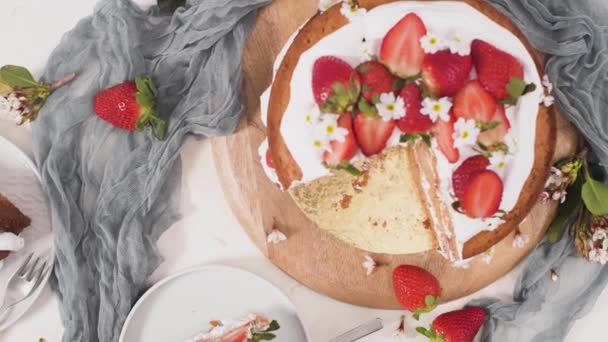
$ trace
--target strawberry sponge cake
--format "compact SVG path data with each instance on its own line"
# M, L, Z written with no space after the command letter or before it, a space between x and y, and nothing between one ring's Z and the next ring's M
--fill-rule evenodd
M555 145L556 124L553 110L542 103L545 94L542 59L513 24L491 6L480 0L454 1L417 1L359 0L328 3L292 36L277 59L273 83L261 99L262 115L267 127L268 139L259 147L263 167L270 178L289 194L312 222L336 237L361 249L375 253L406 254L437 250L448 259L455 262L483 252L502 239L523 220L538 198L548 174Z

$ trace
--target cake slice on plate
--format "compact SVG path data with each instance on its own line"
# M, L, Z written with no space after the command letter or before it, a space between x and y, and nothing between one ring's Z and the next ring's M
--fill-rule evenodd
M18 236L24 229L30 225L31 219L20 211L8 198L1 194L0 195L0 260L4 259L9 255L11 251L15 251L21 249L24 244L24 240Z
M273 332L277 331L280 327L277 321L270 321L265 317L258 315L248 315L246 318L234 321L212 321L209 323L211 327L207 332L199 334L185 341L186 342L256 342L273 340L276 336Z

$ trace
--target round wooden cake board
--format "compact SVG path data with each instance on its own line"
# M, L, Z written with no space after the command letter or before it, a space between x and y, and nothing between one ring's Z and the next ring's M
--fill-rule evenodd
M439 280L443 288L442 301L449 301L460 298L482 289L510 271L541 241L548 226L555 214L556 207L554 203L536 205L520 226L520 231L531 239L522 249L513 247L514 232L496 245L492 261L488 265L481 257L473 260L468 269L456 268L436 251L409 255L390 255L370 254L340 241L319 228L306 218L287 193L283 192L267 178L261 166L257 150L265 135L265 128L260 118L259 97L271 83L273 63L280 50L293 32L317 11L317 1L276 0L259 12L255 27L248 41L243 58L244 83L243 88L247 109L236 133L227 137L215 138L212 143L216 168L228 203L246 232L259 249L277 266L296 280L316 291L341 301L363 306L387 309L399 309L392 287L392 270L400 264L418 265L432 272ZM576 146L577 132L558 114L558 141L555 160L572 153ZM271 230L275 219L280 230L286 234L289 239L278 244L267 244L266 237ZM372 275L367 276L362 264L366 255L371 255L380 265Z

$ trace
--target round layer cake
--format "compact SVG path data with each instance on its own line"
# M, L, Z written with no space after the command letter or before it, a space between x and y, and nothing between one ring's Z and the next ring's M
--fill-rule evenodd
M316 225L342 240L366 251L391 254L410 254L436 249L449 259L456 261L481 253L502 239L524 219L542 192L555 146L555 117L553 111L541 104L544 95L542 58L509 20L483 1L363 1L340 2L314 16L294 34L277 59L273 83L262 99L262 113L267 124L268 142L259 147L263 165L269 177L286 189L300 208Z

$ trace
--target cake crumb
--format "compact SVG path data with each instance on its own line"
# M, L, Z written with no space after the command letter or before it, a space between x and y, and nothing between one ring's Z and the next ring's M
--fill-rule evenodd
M350 204L352 200L352 196L348 195L344 195L341 201L340 200L340 205L342 209L346 209L349 208Z
M429 220L428 218L423 221L423 225L425 229L429 230L433 227L431 227L431 223L430 218Z
M364 187L368 184L369 178L369 172L364 170L363 175L352 181L352 186L354 191L358 193L362 192L363 188Z

